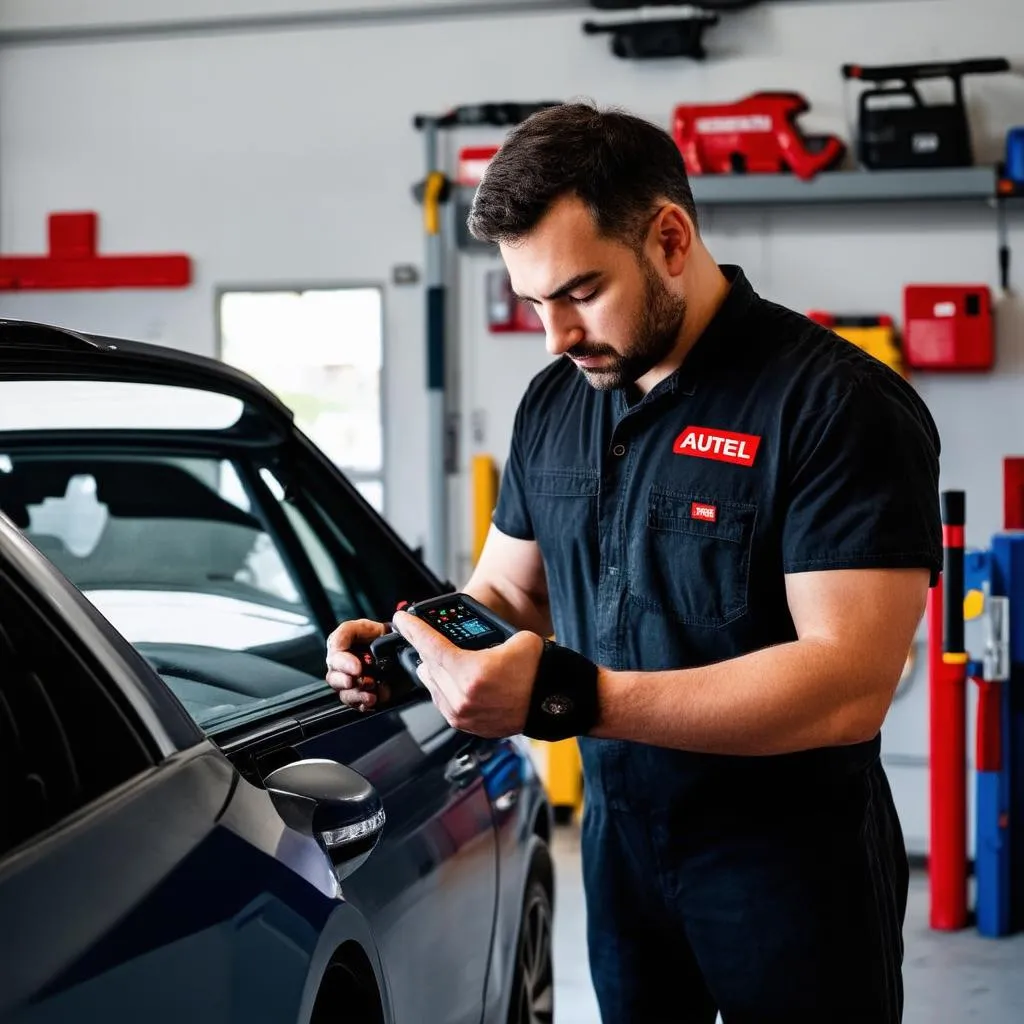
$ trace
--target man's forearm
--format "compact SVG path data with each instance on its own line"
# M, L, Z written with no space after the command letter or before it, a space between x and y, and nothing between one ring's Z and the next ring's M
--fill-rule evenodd
M805 639L768 648L738 658L700 668L657 672L617 672L602 668L599 673L600 721L590 735L630 740L700 752L737 755L767 755L864 741L875 736L888 707L898 678L887 679L891 671L854 656L826 639Z
M518 628L535 632L543 636L550 636L552 629L549 606L546 599L528 593L510 585L501 586L472 578L465 586L463 591L497 614L501 618Z

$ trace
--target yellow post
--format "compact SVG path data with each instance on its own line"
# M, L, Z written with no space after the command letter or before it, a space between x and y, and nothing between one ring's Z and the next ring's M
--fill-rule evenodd
M530 741L536 753L535 760L557 823L566 824L582 809L584 795L582 768L578 745L574 738L554 742Z
M531 745L537 755L535 761L557 821L563 823L570 821L583 805L582 765L576 739L554 742L532 741ZM479 560L491 523L492 515L497 499L499 475L495 461L487 454L474 455L472 462L473 540L473 564Z
M497 499L498 485L498 472L494 459L488 455L480 454L474 456L472 462L473 527L473 560L474 564L478 561L484 545Z

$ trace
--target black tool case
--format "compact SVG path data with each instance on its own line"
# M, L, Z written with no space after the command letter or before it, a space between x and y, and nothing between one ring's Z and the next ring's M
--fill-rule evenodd
M843 79L870 83L872 87L861 92L858 105L857 154L860 164L867 169L962 167L973 165L972 143L963 93L963 77L969 74L983 74L1010 71L1009 62L1002 57L971 60L900 65L867 66L848 64L842 66ZM925 104L915 85L919 80L936 78L952 79L953 102Z

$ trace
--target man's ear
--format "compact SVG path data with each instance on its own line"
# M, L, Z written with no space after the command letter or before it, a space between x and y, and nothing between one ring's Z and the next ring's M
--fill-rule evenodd
M693 223L687 213L678 204L668 203L658 213L652 222L649 234L649 245L657 262L669 276L677 276L682 273L692 247L695 234Z

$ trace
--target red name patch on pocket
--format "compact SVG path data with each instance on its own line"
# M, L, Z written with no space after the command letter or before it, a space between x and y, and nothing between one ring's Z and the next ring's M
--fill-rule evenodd
M716 505L694 502L691 505L691 518L712 522L717 522L717 509Z

